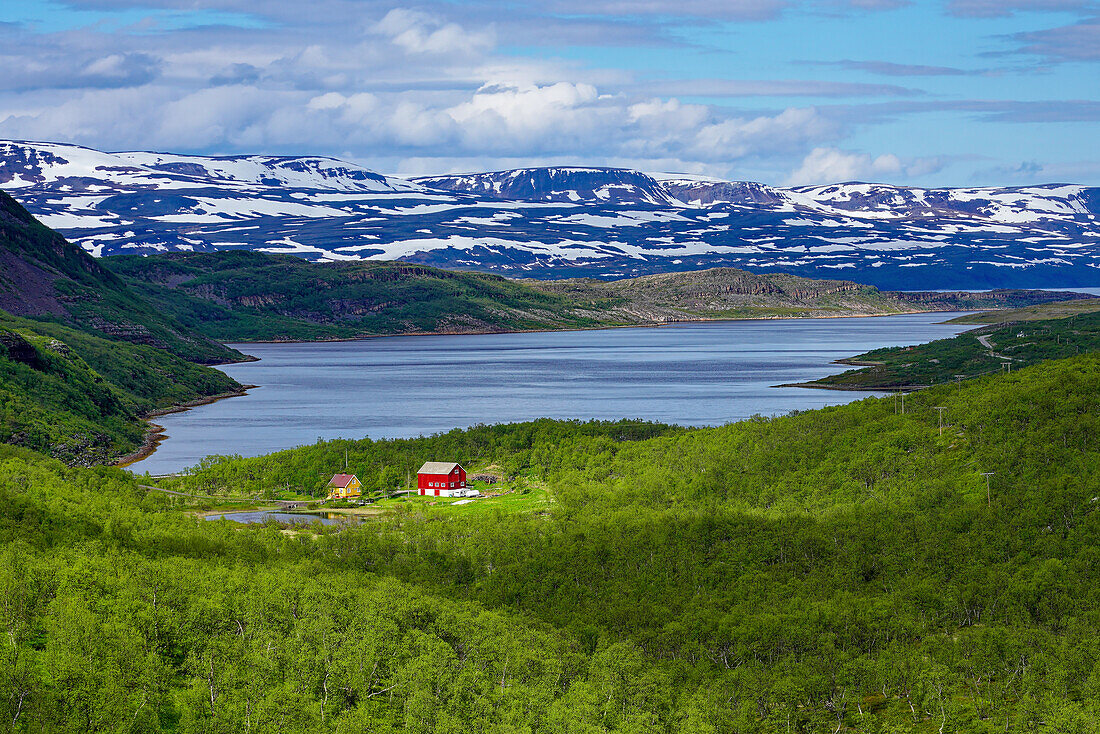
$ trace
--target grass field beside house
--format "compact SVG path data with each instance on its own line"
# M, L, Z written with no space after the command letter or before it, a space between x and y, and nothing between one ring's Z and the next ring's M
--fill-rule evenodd
M394 500L383 500L370 505L382 508L387 511L397 511L401 508L429 513L481 514L498 512L509 513L533 513L547 510L551 502L550 495L545 486L531 489L525 493L515 492L477 497L441 497L421 496L414 494Z

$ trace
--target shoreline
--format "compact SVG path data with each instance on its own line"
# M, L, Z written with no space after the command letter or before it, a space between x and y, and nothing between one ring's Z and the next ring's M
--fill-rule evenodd
M796 388L819 389L854 392L866 392L873 393L880 392L884 393L915 392L931 386L929 385L917 385L883 386L874 387L820 384L812 382L805 383L790 383L775 385L771 387L780 388Z
M250 390L260 386L254 385L242 385L240 389L201 398L160 409L153 410L140 417L148 425L141 445L132 452L116 460L110 465L119 468L126 468L152 455L163 441L169 437L165 432L164 427L148 419L188 411L195 407L206 405L225 399L244 396ZM246 361L259 361L258 357Z
M276 340L241 342L221 342L226 345L273 344L316 344L360 341L366 339L423 336L473 336L495 334L558 333L630 328L656 328L686 324L775 320L797 321L811 319L880 318L895 316L944 313L972 314L977 312L935 309L931 310L913 310L867 314L839 314L815 316L764 316L733 318L702 318L650 323L550 329L414 332L396 334L383 334L304 341L294 340ZM113 466L124 468L150 457L167 437L162 426L150 422L144 442L140 448L118 460ZM227 398L245 396L249 390L261 387L257 385L245 385L239 390L203 398L167 408L152 411L142 418L146 419L181 412ZM815 385L811 383L790 383L771 387L795 387L852 391L883 392L912 391L920 387L885 388L868 390L864 388ZM258 357L247 355L248 359L223 364L237 364L262 361ZM835 364L857 364L843 359L835 360Z
M771 386L777 388L791 387L813 389L820 389L856 392L882 392L886 393L913 392L930 387L930 385L905 385L872 387L848 385L823 384L817 381L810 382L788 383ZM860 367L869 367L884 366L884 362L869 360L862 360L854 357L835 360L832 364ZM837 375L831 375L821 379L828 379ZM968 330L960 333L967 333L975 330ZM942 324L952 323L949 321Z
M229 341L219 342L226 346L260 344L311 344L349 342L380 338L420 337L425 336L472 336L504 334L559 333L634 328L657 328L687 324L775 320L843 319L852 318L880 318L894 316L943 313L975 314L980 311L961 311L954 309L929 309L871 313L827 314L800 316L780 315L710 318L706 317L631 324L612 324L593 326L523 329L491 329L471 331L423 331L388 334L366 334L358 336L300 340L296 339L274 340ZM260 360L254 358L224 364L236 364Z
M249 384L243 385L238 389L200 398L164 408L152 410L142 416L142 420L175 413L184 412L193 408L213 403L228 398L244 396L250 390L261 386ZM260 361L257 357L249 361Z
M125 468L153 454L160 443L167 438L164 427L147 421L148 426L141 445L134 451L120 458L111 465L120 468Z

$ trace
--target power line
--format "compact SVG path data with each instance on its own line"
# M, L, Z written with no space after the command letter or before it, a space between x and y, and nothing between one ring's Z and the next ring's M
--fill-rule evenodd
M933 406L938 411L939 425L939 435L942 436L943 432L943 411L947 409L946 406Z
M996 473L994 472L984 472L980 474L986 478L987 492L987 506L991 506L991 498L990 481L990 477Z

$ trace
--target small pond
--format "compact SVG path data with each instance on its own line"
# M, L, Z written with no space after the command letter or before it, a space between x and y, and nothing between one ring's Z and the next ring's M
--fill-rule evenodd
M223 519L244 524L262 524L273 520L280 523L307 524L319 522L325 525L333 525L355 521L354 517L344 516L339 516L334 513L296 513L259 510L254 511L223 513L204 516L204 520L219 520Z

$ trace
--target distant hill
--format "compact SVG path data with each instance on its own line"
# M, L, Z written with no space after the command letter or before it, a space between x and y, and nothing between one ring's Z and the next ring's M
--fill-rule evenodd
M53 187L93 193L112 186L132 186L137 189L156 189L167 190L212 185L249 192L258 187L300 187L349 192L378 192L416 191L420 188L402 179L390 178L354 164L327 157L246 155L212 157L146 152L105 153L81 146L42 142L0 141L0 186L10 189L38 186Z
M107 153L56 143L0 141L0 184L38 217L95 255L262 250L316 261L388 260L546 280L585 277L608 279L724 267L759 273L784 273L828 280L839 278L894 290L1063 287L1100 285L1100 188L1072 184L928 189L859 182L787 188L746 181L726 181L676 174L652 174L616 168L556 167L422 177L411 181L378 173L355 164L317 156L192 156L139 152Z
M887 293L849 281L808 279L784 274L762 275L726 268L648 276L609 282L593 279L513 281L496 275L444 270L406 263L384 262L309 263L296 257L238 251L217 253L174 253L150 257L118 256L101 261L164 314L205 335L224 341L313 340L402 333L470 333L656 324L707 319L869 315L919 311L1005 307L1073 297L1070 293L1025 292L967 293Z
M1088 298L1068 301L1060 301L1011 309L978 313L954 318L950 323L979 324L999 324L1017 322L1024 322L1068 317L1073 315L1093 313L1100 311L1100 298Z
M212 157L140 152L125 152L116 155L145 169L174 176L219 182L228 185L254 185L291 188L306 187L349 192L379 192L416 191L420 188L401 179L391 178L359 166L328 157L308 157L247 155Z
M217 253L173 253L150 257L116 256L102 262L166 314L208 336L224 341L267 341L336 339L367 335L413 333L475 333L555 328L578 328L599 325L593 318L571 314L569 301L495 275L449 271L405 263L363 262L312 263L295 257L254 252L238 251Z
M609 312L640 321L655 322L729 318L817 317L878 315L891 313L1010 308L1065 299L1089 299L1087 295L1062 291L1000 290L977 292L959 292L881 291L876 288L845 280L810 279L786 274L757 274L729 268L715 268L701 271L659 274L619 280L578 279L554 281L522 281L544 292L567 295L581 303L604 303Z

